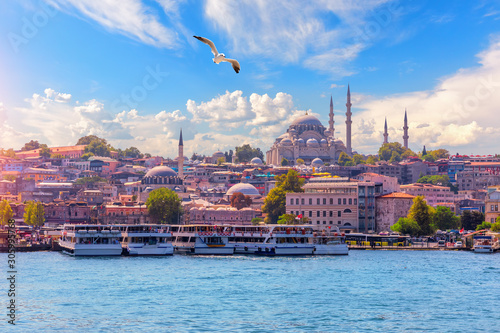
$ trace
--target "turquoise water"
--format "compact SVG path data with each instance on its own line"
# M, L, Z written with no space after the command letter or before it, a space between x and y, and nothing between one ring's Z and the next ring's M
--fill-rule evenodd
M348 256L337 257L265 258L252 256L212 257L185 256L159 257L75 258L53 252L17 253L18 272L17 283L18 320L15 329L8 324L4 314L0 323L0 331L35 332L136 332L374 332L457 332L500 331L499 301L500 297L500 254L482 255L468 252L442 251L351 251ZM6 293L2 292L2 309L7 303ZM6 253L0 256L3 263L5 277ZM2 289L7 290L7 282L2 282Z

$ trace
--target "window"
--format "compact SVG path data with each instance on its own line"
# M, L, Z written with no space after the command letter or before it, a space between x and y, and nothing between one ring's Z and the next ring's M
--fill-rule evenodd
M290 204L293 205L294 201L294 200L292 197L290 200Z
M317 221L317 224L320 224L320 221Z
M494 205L491 205L490 211L494 211Z
M323 211L323 217L326 217L326 211Z
M352 205L352 198L349 198L349 205Z
M323 221L324 226L326 223L326 221Z
M316 217L320 217L320 211L317 211Z
M338 221L339 226L341 223L341 221Z
M312 198L309 198L309 205L312 205Z
M353 212L349 209L345 209L344 212L345 213L351 213Z
M357 205L357 199L354 199L354 205Z
M329 221L329 224L332 225L333 223L333 221Z
M338 217L341 217L341 211L338 211L338 215L337 213Z
M330 217L334 216L333 215L333 211L330 211L329 214Z
M343 204L346 205L346 198L343 198Z
M320 205L320 198L317 198L317 205Z
M304 205L304 198L301 198L301 204Z
M312 217L312 211L309 211L309 215L308 213L309 217Z
M342 204L341 203L341 198L338 198L338 205Z
M326 205L326 198L323 198L323 205Z
M330 198L330 205L333 205L333 198Z

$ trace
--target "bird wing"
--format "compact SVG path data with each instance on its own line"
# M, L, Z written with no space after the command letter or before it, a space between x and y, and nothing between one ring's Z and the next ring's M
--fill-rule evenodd
M197 36L193 36L193 37L206 44L210 46L211 50L215 57L218 53L218 52L213 42L210 40L206 38Z
M240 65L238 61L234 59L225 58L221 60L224 61L231 63L233 68L237 74L240 70Z

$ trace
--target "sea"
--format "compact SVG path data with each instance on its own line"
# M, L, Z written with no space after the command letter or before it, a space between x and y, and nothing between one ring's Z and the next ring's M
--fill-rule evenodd
M478 254L462 251L411 251L351 250L348 256L267 257L251 256L200 256L178 255L166 257L105 257L75 258L56 252L16 253L16 326L8 324L7 308L8 303L7 254L1 254L4 279L0 283L3 314L0 323L0 332L480 332L500 332L500 254Z

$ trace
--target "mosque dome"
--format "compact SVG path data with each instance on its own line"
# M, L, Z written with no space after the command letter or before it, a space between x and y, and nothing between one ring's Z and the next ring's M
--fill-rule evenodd
M293 121L291 125L291 126L306 125L315 125L322 126L321 121L320 123L319 119L314 116L310 115L302 115L304 116L300 116Z
M300 144L304 144L306 142L301 138L300 138L296 141Z
M226 193L226 195L230 196L235 193L240 192L245 195L256 196L260 195L260 194L256 188L252 185L248 183L240 183L233 185Z
M225 154L224 153L220 151L215 151L217 152L213 153L212 157L215 158L225 157Z
M311 165L316 166L322 166L324 165L323 161L319 158L316 158L312 160Z
M277 138L280 140L287 138L289 138L289 134L287 133L285 133L281 135Z
M280 141L281 145L287 145L285 146L292 145L292 141L288 138L286 138Z
M327 140L325 139L321 139L320 144L322 145L327 144Z
M311 147L317 146L319 145L318 141L316 139L312 138L308 139L306 143L308 147L309 146L313 146Z
M257 157L254 157L251 161L250 163L253 164L262 165L263 163L261 159Z
M170 167L164 166L157 166L148 171L144 177L144 178L153 177L177 177L177 173L172 169Z

